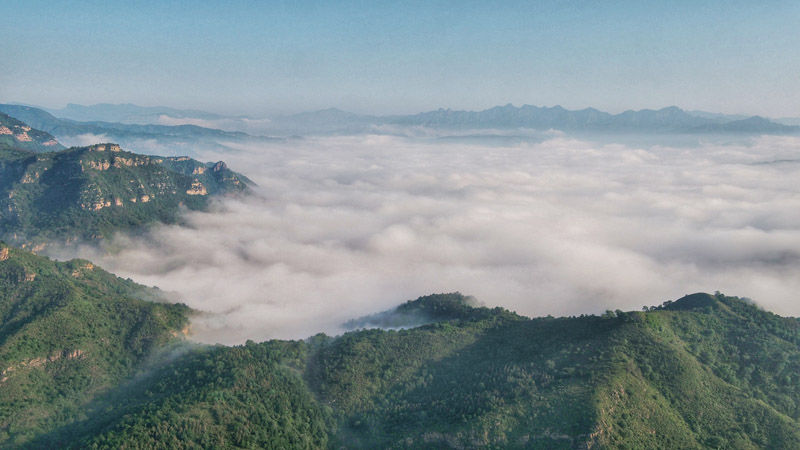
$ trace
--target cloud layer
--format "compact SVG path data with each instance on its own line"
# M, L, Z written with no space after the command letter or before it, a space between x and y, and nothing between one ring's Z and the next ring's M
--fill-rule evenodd
M238 343L246 339L301 338L320 331L335 332L345 320L382 310L421 295L459 290L489 305L501 305L526 315L599 313L606 309L637 309L697 291L718 291L752 298L765 307L781 314L799 314L800 255L800 139L768 137L741 142L678 146L602 144L556 135L544 141L521 141L508 145L488 145L484 141L374 136L308 138L253 147L229 144L225 154L208 151L195 156L209 161L222 159L260 184L255 197L220 201L207 213L188 213L186 226L161 226L144 238L116 237L114 254L99 254L85 247L83 254L121 276L178 293L188 305L214 314L195 321L196 338L209 342Z

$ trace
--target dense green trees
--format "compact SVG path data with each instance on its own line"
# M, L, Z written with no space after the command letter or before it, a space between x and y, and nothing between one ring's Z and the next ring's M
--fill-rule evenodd
M11 243L33 245L49 241L90 240L109 236L116 231L139 231L144 227L155 222L174 223L179 219L181 208L204 209L208 204L209 196L222 193L246 192L249 180L227 168L224 163L206 164L187 158L169 158L141 155L123 151L112 143L45 153L35 153L12 149L0 150L0 235Z
M60 263L0 245L0 446L107 448L198 448L442 447L551 448L602 447L617 448L800 448L800 321L765 312L748 301L721 295L696 294L640 312L615 312L601 316L529 319L500 308L481 308L459 294L429 295L378 316L394 324L393 315L432 323L407 329L365 329L334 337L318 335L303 341L272 341L232 347L191 345L180 337L190 312L185 306L142 301L158 294L78 260Z

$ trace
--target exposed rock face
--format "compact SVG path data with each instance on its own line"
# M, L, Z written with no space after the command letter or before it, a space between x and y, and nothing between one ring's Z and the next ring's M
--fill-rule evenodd
M111 166L111 165L110 161L106 160L101 160L103 161L89 161L89 166L91 169L103 171L104 170L108 170Z
M121 150L120 146L116 144L96 144L87 147L88 151L102 152L106 151L115 152L120 152Z
M87 263L81 266L77 269L73 271L71 275L76 278L81 278L85 272L86 272L94 270L95 266L91 263Z
M7 152L1 168L8 181L0 187L0 235L17 245L34 244L54 239L97 239L122 229L131 229L146 223L158 221L172 223L183 208L195 210L207 208L207 197L219 194L246 192L248 180L232 171L222 162L204 163L185 157L158 157L136 154L122 150L115 144L98 144L92 146L71 148L63 151L33 154L25 152Z
M34 183L39 179L40 175L38 172L27 172L20 181L21 183L25 184L29 184Z
M72 350L65 350L67 349L55 352L46 357L38 357L23 361L9 366L0 372L0 384L6 382L12 374L12 373L21 369L42 367L49 363L64 359L70 360L81 359L85 358L86 352L80 349Z
M198 180L194 180L192 183L190 188L185 192L189 195L206 195L208 194L205 186Z
M28 132L23 132L14 136L18 141L23 142L31 142L32 138L26 133Z
M52 135L43 131L31 128L27 124L0 112L0 148L9 148L39 152L40 151L49 151L62 148Z

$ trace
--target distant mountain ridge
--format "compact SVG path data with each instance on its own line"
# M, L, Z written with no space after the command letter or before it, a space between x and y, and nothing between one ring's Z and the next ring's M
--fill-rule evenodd
M240 132L233 132L187 124L183 125L131 124L101 121L83 122L73 120L58 118L43 109L27 106L7 104L0 104L0 112L6 114L26 123L32 127L56 136L62 139L84 135L102 136L106 142L115 142L125 146L134 145L138 142L151 139L163 144L194 144L210 140L222 140L239 141L253 139L253 136Z
M386 119L388 123L444 128L468 129L477 128L518 128L553 129L568 131L671 133L734 132L761 133L792 133L800 131L800 127L781 125L759 117L727 121L696 116L674 106L656 110L647 109L636 111L630 110L617 114L612 114L592 108L580 110L568 110L559 106L549 107L541 107L526 105L518 107L509 104L480 111L457 111L444 109L407 116L394 116Z
M560 106L544 107L525 105L519 107L509 104L478 111L441 109L408 115L374 116L356 114L334 108L273 118L271 123L274 132L300 132L304 129L322 133L333 132L380 132L382 127L422 127L441 130L522 129L547 130L559 130L568 132L686 134L718 133L777 134L787 134L800 133L800 126L785 125L757 116L752 117L716 115L709 113L691 113L674 106L658 109L629 110L618 114L613 114L592 108L569 110Z
M85 106L69 102L63 109L43 109L57 117L77 121L91 122L95 121L112 122L131 124L154 124L160 116L165 115L176 118L195 118L207 120L216 120L229 117L219 114L191 109L185 110L168 107L158 106L147 107L130 104L116 104L104 103Z
M728 115L697 111L686 111L675 106L658 109L628 110L616 115L592 108L569 110L560 106L544 107L529 105L516 106L509 104L478 111L442 109L407 115L363 115L332 108L262 119L258 129L252 129L252 122L258 120L240 116L226 116L197 110L182 110L165 107L142 107L128 104L122 105L103 104L88 106L70 104L66 108L49 111L55 114L62 114L66 118L58 118L41 109L17 105L0 105L0 111L5 112L57 136L90 133L107 135L113 140L155 137L162 139L224 138L233 140L276 135L371 133L391 132L398 127L418 127L455 131L463 130L508 129L558 130L570 132L677 134L731 133L750 134L800 134L800 127L794 119L772 120L757 116ZM228 124L240 124L234 129L247 129L250 134L194 125L163 125L166 117L175 123ZM77 122L78 118L93 119L88 122Z
M202 163L187 157L164 157L141 155L125 151L115 144L100 144L86 147L75 147L57 152L33 154L21 151L7 151L0 155L0 235L14 244L38 245L51 240L97 239L107 237L116 231L133 231L154 222L173 223L178 219L181 205L190 209L205 209L212 195L247 191L250 180L232 171L222 162Z

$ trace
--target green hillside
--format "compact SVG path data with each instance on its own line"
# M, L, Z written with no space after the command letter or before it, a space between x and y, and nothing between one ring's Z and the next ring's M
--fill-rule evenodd
M319 335L304 341L275 341L231 347L217 346L171 347L140 365L138 375L96 396L79 412L56 402L48 411L60 421L33 419L5 434L5 446L22 435L32 447L119 448L323 448L796 448L800 447L800 326L796 319L779 317L738 298L698 293L645 311L608 312L602 316L527 318L500 308L474 307L471 300L456 293L422 297L393 311L405 315L411 310L436 311L437 322L415 328L396 330L366 329L334 337ZM72 379L66 378L61 388L71 393ZM84 364L83 358L62 359L76 365Z
M450 447L617 448L798 448L800 444L800 327L796 319L781 318L736 298L698 294L646 312L610 312L603 316L527 319L502 310L475 310L475 319L458 319L403 331L361 331L338 338L314 356L308 376L323 402L335 408L340 426L331 437L335 447Z
M65 148L51 135L43 131L32 128L26 124L14 118L0 112L0 150L13 149L17 149L33 151L55 151Z
M94 146L72 148L56 152L34 153L17 150L0 150L0 234L9 242L26 246L40 244L50 240L63 241L103 238L118 230L135 230L154 222L173 223L178 220L181 206L191 210L204 209L213 195L244 192L248 189L249 180L227 168L223 162L203 163L184 157L162 157L141 155L125 151L115 144L99 144Z
M110 274L84 260L57 262L0 244L0 446L13 446L64 423L76 420L84 414L83 405L129 376L144 363L150 353L187 332L189 308L183 305L151 302L144 299L157 298L157 292Z

